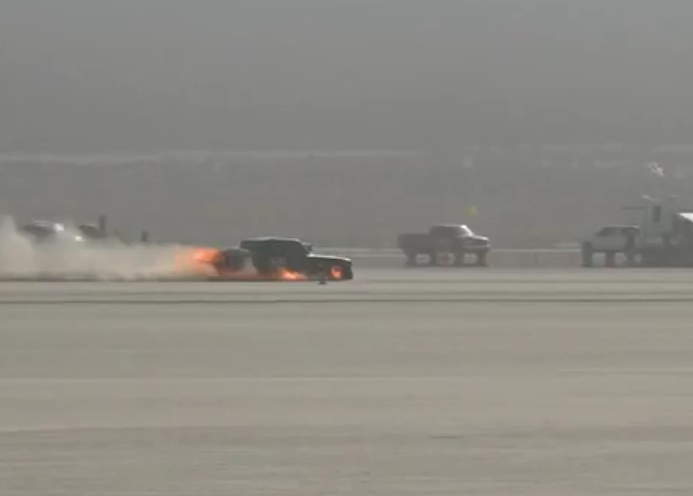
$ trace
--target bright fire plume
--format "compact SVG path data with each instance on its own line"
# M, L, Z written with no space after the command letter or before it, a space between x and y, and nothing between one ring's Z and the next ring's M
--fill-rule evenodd
M278 279L285 281L303 281L308 280L306 276L300 273L290 271L286 269L283 269L278 272Z
M223 260L223 253L219 250L214 248L196 247L185 251L177 261L177 267L179 272L196 276L216 278L225 280L266 281L304 281L308 279L304 274L288 270L284 268L280 269L277 273L265 276L258 273L253 269L246 269L236 270L225 267L221 263Z

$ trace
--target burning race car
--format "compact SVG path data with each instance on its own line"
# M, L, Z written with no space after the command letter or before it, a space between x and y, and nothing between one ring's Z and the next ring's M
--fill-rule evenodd
M248 239L241 241L240 248L251 253L253 266L262 275L271 275L286 272L299 274L309 279L318 279L325 276L328 280L340 281L353 279L352 262L349 258L326 255L314 254L312 245L295 238L265 237Z
M315 254L312 245L295 238L263 237L243 240L239 247L225 250L201 248L195 249L192 254L193 261L211 271L210 278L230 280L320 280L343 281L353 279L352 261L348 258Z

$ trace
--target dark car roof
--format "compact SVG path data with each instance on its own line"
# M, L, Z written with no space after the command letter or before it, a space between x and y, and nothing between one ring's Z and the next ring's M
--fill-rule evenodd
M268 237L263 237L247 238L241 242L250 242L254 243L259 242L297 242L302 243L301 239L296 238L282 237L272 237L266 236Z
M280 237L257 237L255 238L249 238L242 241L238 247L242 248L268 246L274 245L276 246L289 245L287 246L296 245L300 245L312 249L312 244L304 241L298 238Z

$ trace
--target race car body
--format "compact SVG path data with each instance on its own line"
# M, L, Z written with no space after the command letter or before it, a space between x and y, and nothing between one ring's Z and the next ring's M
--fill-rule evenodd
M296 274L309 279L318 279L322 278L335 281L353 280L352 262L349 258L328 255L314 254L312 245L295 238L267 237L244 239L240 245L240 249L250 252L253 266L260 275L274 275L284 273Z

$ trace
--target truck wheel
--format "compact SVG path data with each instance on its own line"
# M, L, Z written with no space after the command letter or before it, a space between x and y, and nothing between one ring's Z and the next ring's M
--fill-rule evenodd
M437 266L438 264L438 257L436 252L433 252L429 253L429 265L432 266Z
M465 265L465 252L459 252L454 255L454 265L460 267Z
M487 265L487 252L478 252L476 256L476 265L482 267L486 267Z

